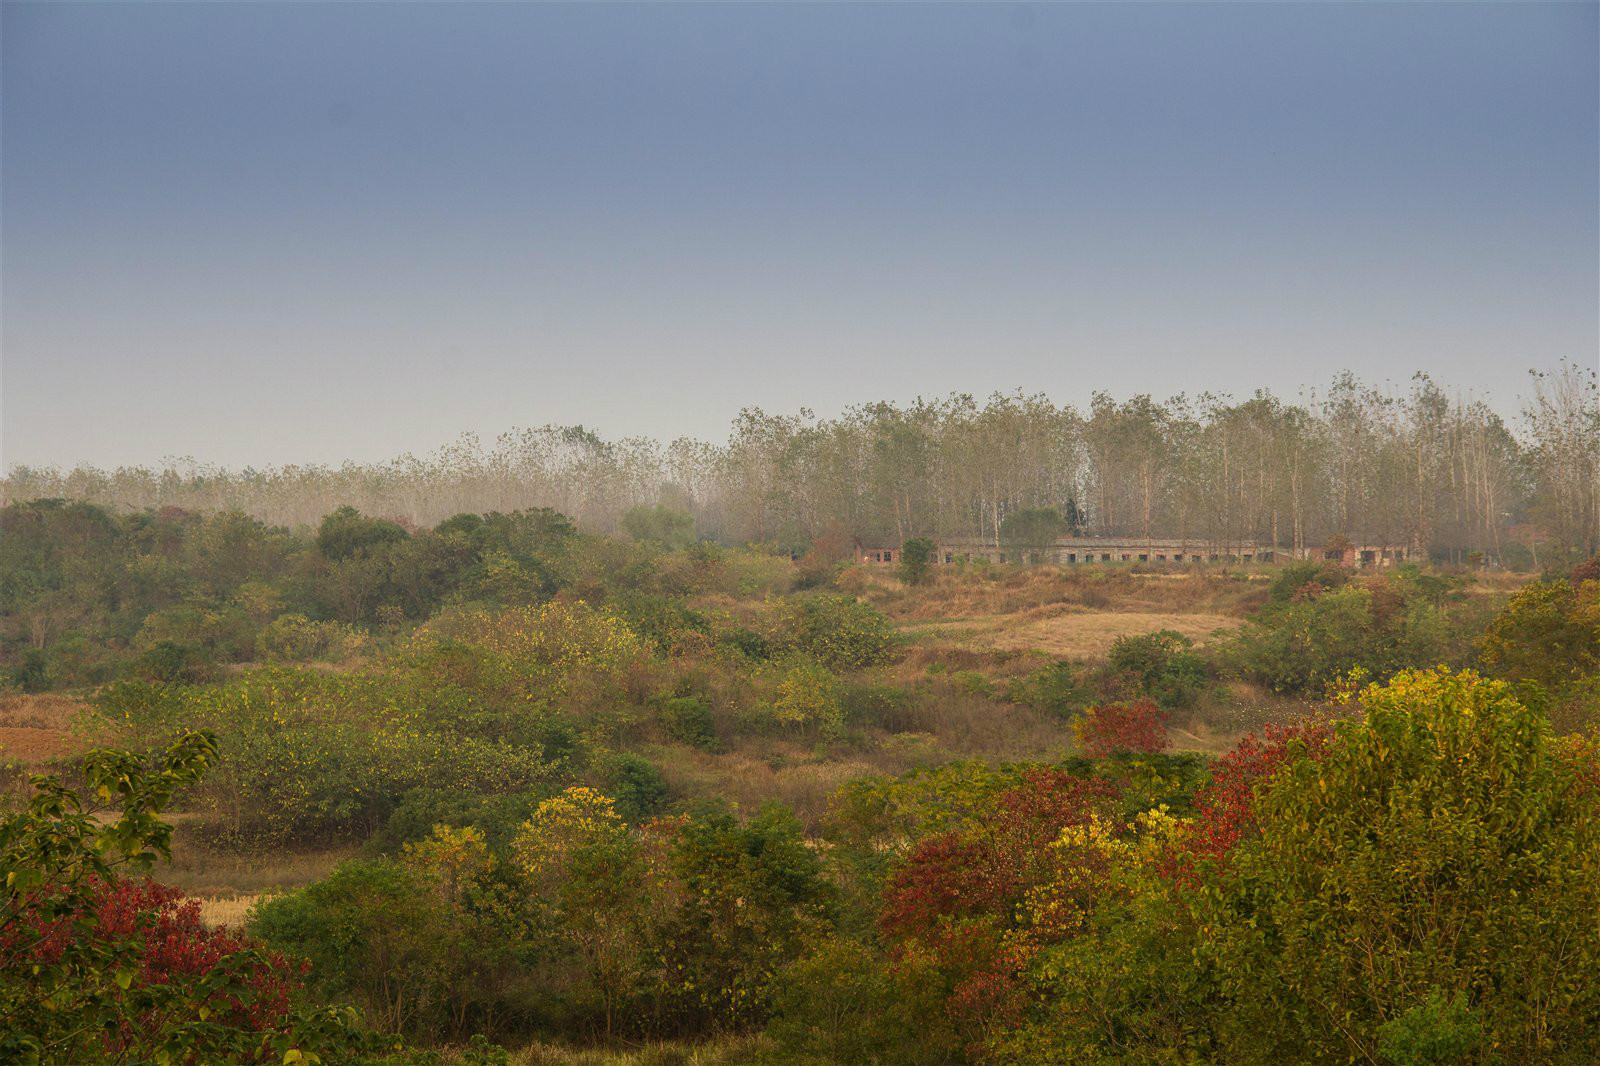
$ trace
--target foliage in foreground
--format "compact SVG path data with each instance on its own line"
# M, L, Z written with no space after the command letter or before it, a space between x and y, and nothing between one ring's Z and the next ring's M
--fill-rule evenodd
M1503 683L1439 669L1406 672L1360 693L1361 718L1282 729L1221 759L1187 812L1160 804L1142 808L1075 785L1065 793L1028 774L999 797L987 819L932 822L886 873L876 935L842 933L793 967L770 1032L795 1062L1202 1063L1578 1064L1600 1057L1600 922L1600 767L1592 746L1553 735L1547 720ZM854 790L853 823L875 810L906 826L905 813ZM919 1040L903 1041L908 1008L920 1019ZM1008 834L1030 824L1021 847L1008 848Z
M181 737L150 767L131 754L100 749L84 757L81 770L90 801L55 778L37 777L28 807L0 822L0 872L5 874L0 917L0 1061L47 1064L235 1062L318 1062L337 1053L346 1060L375 1046L347 1010L307 1008L299 1001L299 968L231 932L201 927L197 907L172 890L124 877L127 872L147 871L157 857L170 857L171 827L156 816L176 790L196 781L217 752L211 736L195 732Z

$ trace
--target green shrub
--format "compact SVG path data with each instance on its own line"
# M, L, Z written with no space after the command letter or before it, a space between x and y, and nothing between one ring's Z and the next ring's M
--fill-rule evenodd
M622 522L625 532L636 541L663 549L672 550L687 547L695 542L694 518L689 514L666 506L637 506L624 513Z
M630 823L638 824L662 812L668 799L668 788L659 768L653 763L641 756L629 753L622 753L611 756L605 767L605 790L614 800L617 813Z
M705 751L718 751L721 746L717 736L711 707L705 700L692 696L682 696L668 699L663 702L658 713L662 725L673 739Z
M783 651L808 657L832 670L845 671L864 668L888 661L895 646L895 632L889 619L871 605L846 596L814 594L790 598L783 604L782 629L778 639Z
M51 686L52 680L45 651L30 648L21 658L20 663L6 671L12 683L25 693L35 693L45 691Z
M772 710L776 720L787 725L819 729L825 736L836 736L843 732L844 717L839 679L830 671L817 663L799 662L786 672L779 683Z
M826 926L832 895L819 855L807 845L805 830L790 810L769 802L744 824L726 814L696 817L684 827L673 846L671 869L686 891L689 902L677 914L663 946L683 1010L704 1025L740 1028L764 1021L782 968L801 956Z
M1269 600L1275 603L1287 603L1303 593L1307 585L1315 582L1320 590L1329 590L1341 587L1347 583L1350 573L1338 562L1321 562L1310 560L1300 560L1288 564L1280 568L1270 587Z
M259 657L271 661L295 663L322 659L339 660L348 657L363 645L366 637L352 627L329 621L314 621L299 613L286 613L276 618L261 630L256 639L256 649Z
M1481 1017L1471 1009L1459 993L1449 999L1436 990L1427 999L1380 1026L1377 1031L1377 1048L1384 1059L1396 1066L1453 1066L1482 1060L1487 1035Z
M367 556L387 546L407 540L409 536L405 529L393 522L383 519L366 517L353 507L343 506L325 516L319 527L316 542L319 551L330 560L341 561Z
M1139 694L1153 699L1163 707L1179 708L1191 705L1206 686L1206 664L1200 656L1191 651L1194 642L1173 630L1161 630L1143 635L1119 637L1108 652L1108 665L1111 670L1134 680Z
M381 854L398 855L405 845L427 839L438 825L460 828L473 827L482 832L491 850L501 852L507 847L521 825L553 790L549 788L499 795L482 795L449 788L426 787L410 789L403 795L381 827L367 842L367 850Z
M1483 663L1498 676L1510 679L1533 681L1553 690L1600 672L1600 582L1585 582L1575 587L1565 579L1530 583L1518 591L1480 640L1480 653Z
M1236 1047L1232 1061L1375 1061L1380 1041L1410 1062L1487 1062L1491 1046L1505 1062L1591 1062L1600 1057L1600 988L1587 976L1600 969L1600 884L1595 865L1600 849L1600 804L1593 753L1556 741L1542 715L1518 703L1505 684L1447 671L1401 672L1388 684L1361 692L1364 720L1344 722L1323 756L1298 759L1275 776L1255 806L1259 828L1231 853L1215 892L1205 893L1203 958L1219 973L1231 1005L1224 1031ZM1423 990L1444 990L1450 1000L1417 1006ZM1470 1034L1480 1023L1489 1042L1481 1046ZM1465 1058L1438 1058L1453 1048Z
M434 716L429 693L409 686L405 677L380 677L285 668L262 668L213 687L123 685L105 695L99 706L110 717L131 720L136 713L156 735L199 724L216 731L224 752L201 794L212 828L229 836L258 843L316 840L370 834L411 789L433 787L486 794L522 792L549 782L556 771L542 750L459 730Z
M199 647L170 640L159 640L129 664L128 671L131 677L149 682L190 684L203 681L213 675L214 665Z
M690 633L704 634L709 631L708 621L698 612L690 609L679 600L671 597L634 592L627 592L615 598L613 604L618 614L638 636L650 642L662 654L668 653L683 636Z
M965 670L955 672L949 675L950 682L969 694L985 697L992 695L994 690L993 683L981 672L974 670Z
M1085 710L1095 701L1095 695L1080 679L1077 672L1069 662L1060 661L1039 669L1012 684L1006 696L1013 702L1022 703L1035 709L1068 718Z
M945 1018L944 1006L933 982L917 981L917 967L907 964L892 972L879 954L854 941L831 937L808 955L789 965L781 974L773 997L773 1019L767 1029L785 1063L852 1064L891 1066L940 1066L963 1059L959 1042Z
M893 733L919 730L923 722L914 694L908 689L892 685L848 683L841 688L840 701L844 724L854 728L874 728Z
M1266 606L1222 644L1221 658L1237 675L1283 692L1319 694L1330 684L1358 667L1375 679L1385 679L1399 670L1441 664L1460 665L1470 657L1471 610L1429 601L1430 593L1402 579L1379 578Z
M746 658L755 661L766 661L772 656L768 639L756 631L746 628L735 628L724 633L718 638L720 643L737 651Z
M194 650L197 659L220 662L249 660L253 653L254 624L242 609L230 605L218 606L197 599L157 610L147 615L134 638L134 646L147 648L164 643L178 644Z

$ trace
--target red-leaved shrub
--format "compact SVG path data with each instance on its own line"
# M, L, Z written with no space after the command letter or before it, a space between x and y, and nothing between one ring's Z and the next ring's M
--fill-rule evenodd
M1025 771L1022 783L995 796L991 816L980 826L940 833L920 841L884 885L879 923L894 966L910 960L930 965L942 983L947 1015L974 1049L980 1046L993 1027L1013 1025L1021 1018L1028 998L1021 976L1033 951L1064 929L1037 927L1022 931L1019 926L1031 889L1061 880L1060 856L1051 846L1068 826L1084 826L1117 795L1111 784L1048 768Z
M1263 739L1251 733L1213 764L1211 780L1195 794L1196 814L1185 842L1188 854L1174 858L1170 872L1185 878L1193 876L1195 860L1222 860L1244 837L1256 831L1255 803L1256 789L1290 761L1297 746L1308 758L1319 759L1325 752L1334 732L1331 721L1307 719L1287 725L1267 725Z
M1108 704L1088 709L1074 726L1078 741L1086 756L1099 758L1119 753L1156 753L1166 750L1169 744L1163 713L1153 701L1144 699L1131 702Z
M227 928L208 928L200 921L199 902L185 897L183 891L148 880L95 881L87 906L62 914L47 905L58 893L47 891L34 894L33 905L18 911L18 920L0 931L0 959L46 965L57 963L73 940L87 934L107 944L133 945L140 970L124 995L135 999L141 986L182 985L210 973L216 967L248 958L242 994L216 994L206 1003L214 1023L237 1031L266 1032L282 1025L309 964L293 965L279 953L261 951L251 940ZM135 1044L136 1029L144 1028L139 1018L129 1017L121 1034L106 1033L108 1049ZM166 1019L149 1019L153 1025Z

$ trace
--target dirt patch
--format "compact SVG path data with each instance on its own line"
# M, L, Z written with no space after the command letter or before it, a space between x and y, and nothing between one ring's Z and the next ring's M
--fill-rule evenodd
M73 753L83 748L81 742L66 730L30 727L0 726L0 760L20 762L31 765L47 762Z
M85 730L87 705L78 700L52 694L11 694L0 698L0 760L18 762L31 767L76 754L94 745Z

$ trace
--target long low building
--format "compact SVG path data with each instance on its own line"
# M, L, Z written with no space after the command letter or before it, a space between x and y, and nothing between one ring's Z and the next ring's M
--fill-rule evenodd
M1238 543L1222 546L1191 539L1062 537L1044 549L1003 548L980 538L936 540L935 563L946 564L984 560L992 563L1025 562L1070 565L1096 563L1286 563L1297 556L1292 550L1254 543ZM1388 567L1412 557L1408 548L1362 545L1330 548L1307 548L1298 554L1302 558L1336 561L1355 567ZM902 560L902 547L886 545L860 545L859 558L864 563L893 564Z

